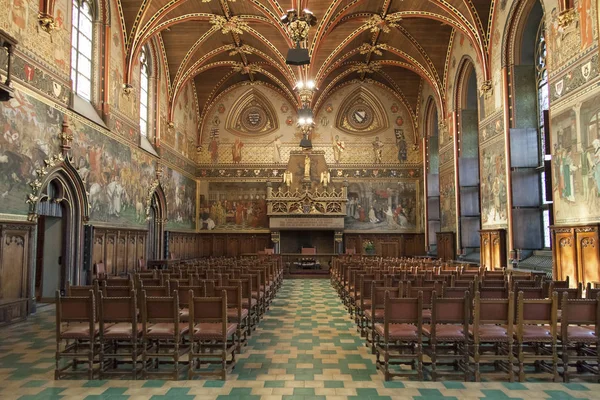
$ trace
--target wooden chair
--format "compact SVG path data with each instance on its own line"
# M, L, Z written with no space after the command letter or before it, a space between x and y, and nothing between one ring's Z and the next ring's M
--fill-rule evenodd
M236 334L238 341L238 353L241 353L242 345L247 345L248 333L248 318L249 314L248 310L242 307L242 287L240 283L236 286L220 286L216 288L217 293L225 291L227 295L227 307L228 305L227 313L228 321L237 324L237 330Z
M365 311L371 309L372 301L372 292L375 287L381 287L385 286L385 280L375 280L363 279L361 282L361 296L360 301L357 307L357 312L356 314L358 318L358 328L362 338L368 335L366 330Z
M222 291L220 297L195 297L190 293L191 300L190 305L190 316L188 330L190 334L190 352L189 357L188 380L197 375L217 375L226 381L227 374L235 367L235 352L239 345L239 341L236 337L237 324L229 322L227 316L227 291ZM200 369L201 364L216 364L221 365L221 369Z
M102 261L95 263L93 266L93 278L101 280L105 279L107 275L104 263Z
M563 318L561 322L559 337L562 346L563 378L565 382L569 382L572 377L585 380L591 379L596 382L600 381L600 330L600 293L593 299L573 299L563 296L562 301Z
M396 369L392 370L390 366L409 364L416 370L417 380L423 380L422 319L422 293L418 294L417 298L391 298L389 290L385 293L384 308L384 323L375 323L374 334L374 343L376 343L376 368L383 372L385 380L389 381L394 376L414 377L414 372L401 372Z
M365 310L364 315L365 334L366 346L371 348L372 355L376 353L376 344L374 340L375 335L374 328L376 323L382 323L384 319L385 296L388 291L390 298L399 298L403 296L403 288L401 284L399 287L390 286L392 287L384 287L376 286L375 280L372 284L371 299L371 308ZM372 334L369 336L369 331Z
M489 376L507 378L510 382L514 382L514 373L513 369L514 359L513 347L514 339L514 317L515 307L514 292L510 292L507 298L482 298L480 292L476 292L474 300L474 312L473 323L469 328L469 332L472 342L472 354L474 366L475 380L479 383L482 375ZM492 367L496 371L483 374L481 370L481 364Z
M144 289L142 293L142 303L143 349L142 378L146 379L149 374L172 376L176 381L179 377L180 369L180 358L187 350L182 344L182 337L188 333L189 325L180 322L180 316L178 292L174 290L171 297L150 297ZM165 358L173 364L173 370L161 372L160 366ZM149 372L148 366L155 365Z
M252 281L248 278L244 279L231 279L230 283L235 286L240 284L242 288L242 308L248 311L248 326L247 335L250 336L252 331L257 327L259 321L258 310L258 303L256 299L252 298Z
M434 295L438 293L434 287L415 287L409 282L406 289L406 297L415 298L417 297L419 292L422 292L423 300L422 304L423 308L423 320L425 324L431 320L431 315L432 299Z
M142 370L140 365L142 326L138 322L137 302L135 291L130 287L129 296L115 297L106 297L101 291L99 297L99 341L100 345L99 358L100 369L99 376L101 380L109 374L122 376L124 371L116 369L120 361L131 363L131 371L133 379L137 379L138 373ZM112 365L113 369L109 370Z
M94 292L90 290L86 296L70 297L60 297L60 291L56 292L56 357L55 379L59 380L64 376L85 374L89 380L94 378L94 364L97 352L97 345L96 340L98 333L96 307L96 300ZM87 363L87 370L76 370L78 364ZM72 360L63 366L63 359Z
M517 322L515 335L519 367L519 381L524 382L526 378L525 366L533 365L536 372L549 372L556 383L559 379L558 368L557 333L557 302L558 296L555 292L550 299L537 299L525 298L523 290L518 294L517 307Z
M432 298L431 324L423 326L423 335L428 338L428 344L425 348L425 352L431 359L429 374L434 382L441 376L456 377L462 377L466 382L469 378L469 339L468 330L471 308L470 294L466 293L465 298L438 298L434 292ZM454 367L452 371L438 371L438 366L449 363Z
M596 288L591 282L588 282L586 286L585 297L585 298L590 299L595 299L600 292L600 288Z

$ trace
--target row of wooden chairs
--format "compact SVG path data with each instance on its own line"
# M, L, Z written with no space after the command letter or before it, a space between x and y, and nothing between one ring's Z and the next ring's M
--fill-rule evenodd
M525 299L523 292L519 293L516 301L512 291L506 299L483 299L479 292L475 293L473 304L473 316L471 320L471 301L468 295L463 298L446 298L434 296L432 300L431 319L429 323L424 322L422 311L423 296L421 291L416 297L401 298L386 290L384 302L383 321L374 323L373 331L377 365L387 380L395 376L416 376L419 380L424 378L424 355L430 358L427 372L433 380L443 377L461 378L467 381L473 376L477 382L484 377L504 378L512 382L517 374L519 381L524 382L530 375L529 371L548 372L554 381L562 379L568 383L575 373L578 378L599 381L600 295L593 299L571 299L566 296L562 298L562 309L566 311L559 326L557 313L559 300L556 291L549 299ZM397 369L404 364L410 365L412 370Z
M101 279L88 286L67 286L66 297L57 292L56 307L57 337L55 378L84 373L92 380L98 370L100 378L113 374L119 375L130 374L135 379L140 375L145 378L150 375L165 375L177 379L186 365L190 378L198 374L215 373L224 379L235 365L235 354L240 352L265 312L281 284L282 275L272 275L267 281L265 267L253 266L236 275L219 274L218 279L161 279L159 283L144 275ZM77 368L83 364L88 365L85 369ZM216 362L221 368L214 368Z

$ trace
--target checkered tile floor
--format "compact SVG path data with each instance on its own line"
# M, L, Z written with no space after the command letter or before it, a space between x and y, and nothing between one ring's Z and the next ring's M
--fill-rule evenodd
M385 382L375 369L374 358L366 347L328 280L286 280L270 310L241 356L234 372L225 382L212 380L176 381L149 380L145 381L112 380L108 381L53 380L55 335L54 312L48 306L26 322L0 329L0 399L147 399L245 399L249 400L288 399L377 400L392 399L437 400L464 399L508 400L513 399L600 399L600 385L585 383L520 383L488 382L484 383L399 381Z

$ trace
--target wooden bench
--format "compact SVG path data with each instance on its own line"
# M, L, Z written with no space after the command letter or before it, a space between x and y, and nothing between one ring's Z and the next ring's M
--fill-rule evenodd
M28 298L8 298L6 299L0 299L0 326L11 323L26 319L27 315L27 310Z

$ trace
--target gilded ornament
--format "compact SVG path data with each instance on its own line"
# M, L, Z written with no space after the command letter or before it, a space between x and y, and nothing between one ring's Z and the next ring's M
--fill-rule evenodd
M373 45L369 43L363 43L359 48L360 54L370 54L372 53L377 55L380 56L383 54L382 50L386 50L388 48L387 44L381 44Z
M561 12L558 17L558 23L559 27L564 28L562 29L566 28L577 19L577 12L575 8L571 8Z
M366 22L364 28L369 29L371 33L376 33L380 31L384 33L389 33L391 30L391 28L395 28L399 26L398 22L402 19L398 17L385 16L387 17L383 18L379 15L375 14Z
M243 34L244 31L249 29L247 22L243 21L240 17L234 16L228 19L225 16L216 15L210 18L210 23L212 24L224 34L233 33L239 34Z
M51 34L53 30L54 32L58 27L55 20L52 16L46 14L38 13L38 22L41 29L45 32Z
M491 80L487 80L482 83L480 90L481 95L482 95L486 98L484 99L488 99L492 96L493 92L493 85Z

